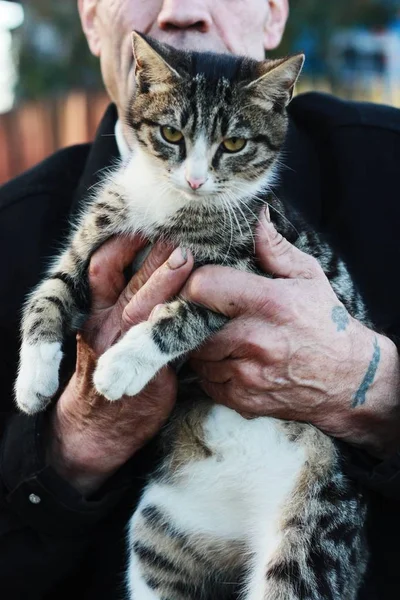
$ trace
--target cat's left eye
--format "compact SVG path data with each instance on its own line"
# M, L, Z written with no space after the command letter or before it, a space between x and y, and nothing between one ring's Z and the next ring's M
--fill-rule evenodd
M238 152L244 148L247 142L247 140L243 138L233 137L231 138L225 139L222 143L223 148L227 151L231 153Z
M161 133L163 137L166 141L170 143L177 144L181 142L183 138L183 133L178 130L170 126L163 126L159 129L161 129Z

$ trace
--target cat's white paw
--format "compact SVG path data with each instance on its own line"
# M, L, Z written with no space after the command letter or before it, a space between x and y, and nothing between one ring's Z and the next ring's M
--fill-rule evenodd
M44 409L50 401L57 391L59 383L59 369L62 357L61 343L57 342L48 342L33 344L28 344L24 342L22 345L20 357L20 366L15 388L17 405L24 412L28 414L32 414Z
M93 378L94 384L98 392L110 400L119 400L123 395L136 396L170 359L166 353L161 353L151 336L151 323L145 322L134 327L127 332L124 337L102 355L99 360Z

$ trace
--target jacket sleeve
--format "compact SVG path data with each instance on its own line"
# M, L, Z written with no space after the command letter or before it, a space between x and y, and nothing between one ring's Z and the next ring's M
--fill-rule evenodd
M45 463L42 443L46 416L33 416L0 414L1 449L0 460L0 589L9 591L8 600L27 597L31 600L42 600L49 591L65 578L71 576L79 567L92 541L101 528L103 520L117 505L128 489L132 492L131 464L113 477L93 499L84 499L77 491L64 481Z
M46 465L43 441L46 423L46 415L31 417L15 413L12 391L15 379L18 359L20 309L28 292L36 285L64 235L68 223L70 206L89 152L89 145L84 145L62 150L34 168L0 188L0 254L3 259L0 287L0 597L5 600L42 600L56 588L63 587L65 581L76 574L96 542L102 535L107 525L108 518L135 494L136 457L110 479L96 495L85 499L50 467Z
M371 456L361 449L347 447L342 451L345 458L345 469L348 475L357 480L368 489L373 491L384 497L400 502L400 440L399 443L399 451L391 456L384 460L380 460Z

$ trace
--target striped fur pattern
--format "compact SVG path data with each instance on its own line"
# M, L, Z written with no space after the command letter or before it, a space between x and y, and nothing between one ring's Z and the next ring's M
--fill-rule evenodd
M151 478L130 523L128 539L129 547L128 586L131 600L205 600L242 598L249 600L355 600L366 566L367 553L363 534L366 508L360 491L343 475L339 457L332 440L310 425L282 422L266 417L247 420L226 407L213 405L197 390L188 398L187 389L182 389L182 399L162 437L164 457L159 469Z
M254 260L254 231L260 209L268 201L276 228L290 241L319 260L340 300L352 315L366 323L365 309L344 264L328 245L270 192L279 170L279 159L287 128L286 108L303 62L302 55L275 61L256 62L246 58L181 52L134 33L137 87L126 114L132 138L133 153L112 172L84 209L62 254L56 259L48 275L28 299L23 316L20 368L16 386L17 405L25 412L34 413L45 408L57 391L64 336L79 329L90 310L88 267L93 252L111 236L141 232L151 241L163 238L192 251L197 266L206 263L223 264L258 273ZM365 567L366 553L363 537L365 509L360 493L343 475L334 442L311 426L285 423L269 418L246 419L226 407L213 405L194 383L181 378L181 400L162 436L164 448L162 463L152 476L130 523L127 580L130 600L186 600L242 597L246 600L355 600ZM139 393L163 366L191 352L225 324L227 318L177 297L150 321L135 325L100 358L93 378L96 389L111 401Z

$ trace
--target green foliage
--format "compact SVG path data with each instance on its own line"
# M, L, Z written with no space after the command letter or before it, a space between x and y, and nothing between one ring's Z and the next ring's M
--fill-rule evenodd
M18 98L36 98L60 93L75 88L98 88L102 86L98 62L89 52L86 40L81 29L76 2L69 2L49 0L37 0L33 3L25 4L25 22L20 32L20 51L19 68L20 78L16 92Z
M395 3L381 0L290 0L290 16L282 44L274 54L279 55L291 53L295 41L306 28L313 31L316 35L319 43L320 54L322 58L326 58L330 39L333 32L339 28L355 26L364 26L369 28L382 27L388 24L396 12Z

